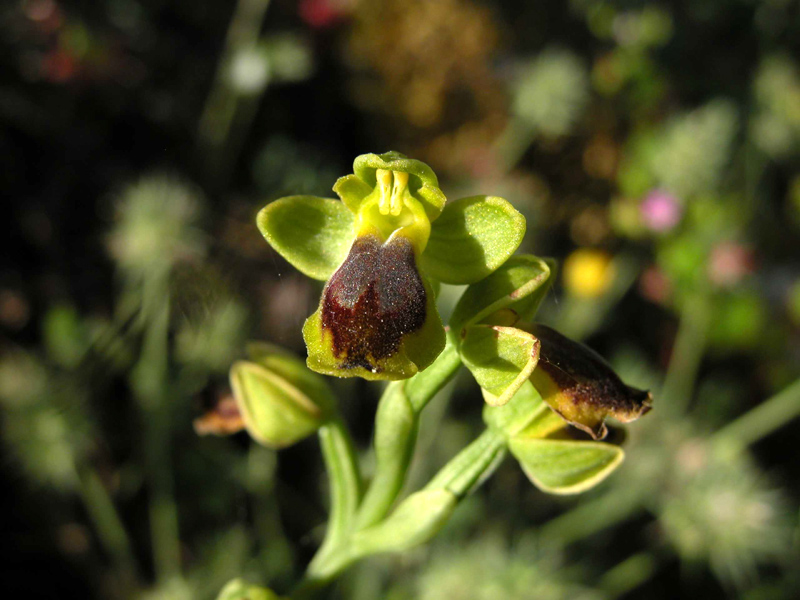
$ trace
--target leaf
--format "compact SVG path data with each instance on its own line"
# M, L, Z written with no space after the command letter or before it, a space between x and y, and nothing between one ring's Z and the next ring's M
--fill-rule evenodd
M502 198L490 196L475 196L457 200L446 205L441 215L433 225L428 243L421 259L423 268L429 275L446 283L455 284L467 284L476 282L486 277L503 264L516 250L524 237L526 226L524 217Z
M269 204L257 214L257 225L263 236L278 253L302 273L314 279L327 280L345 259L353 240L353 230L354 216L343 203L337 200L306 196L290 196L275 201Z
M493 273L484 279L469 286L457 303L450 321L451 330L456 331L471 324L480 322L498 311L506 309L513 311L517 319L531 320L548 290L551 280L552 267L547 261L531 255L517 255L510 258Z
M478 325L467 327L460 349L463 362L470 370L478 383L485 393L484 397L487 403L493 406L500 406L507 403L532 373L538 361L540 343L534 336L516 328L498 326Z
M510 451L518 460L523 470L534 485L543 491L556 494L570 494L583 492L596 485L608 476L624 460L624 451L617 446L600 442L555 440L520 437L515 437L509 440Z

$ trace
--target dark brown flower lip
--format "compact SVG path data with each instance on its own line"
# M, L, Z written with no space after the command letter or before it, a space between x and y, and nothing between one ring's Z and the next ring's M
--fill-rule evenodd
M536 368L547 375L558 389L559 393L570 406L552 407L574 425L589 433L596 439L605 438L606 428L603 422L606 416L611 416L623 422L634 420L650 411L652 407L652 394L626 385L606 362L599 355L589 348L564 336L556 331L542 324L534 324L527 329L541 341L539 362ZM587 415L586 422L570 420L565 414L572 411Z
M321 304L321 327L332 335L332 350L343 369L363 368L375 373L382 371L379 362L397 353L404 336L422 328L426 317L427 295L422 279L417 269L415 253L411 242L400 235L383 244L377 236L369 235L356 238L348 256L325 286Z

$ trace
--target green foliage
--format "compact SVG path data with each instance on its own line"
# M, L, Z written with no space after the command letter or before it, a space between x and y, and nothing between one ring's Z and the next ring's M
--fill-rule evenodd
M278 596L268 589L248 584L240 579L236 579L229 582L221 591L216 600L279 600Z

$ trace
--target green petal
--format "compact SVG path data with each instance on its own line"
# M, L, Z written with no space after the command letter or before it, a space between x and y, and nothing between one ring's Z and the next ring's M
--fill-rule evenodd
M457 303L450 321L451 330L456 331L472 323L478 323L501 310L511 310L516 316L515 320L531 320L548 290L551 282L551 263L531 255L518 255L510 258L499 268L485 279L469 286Z
M589 489L605 479L624 459L624 451L617 446L598 442L556 440L516 437L509 440L509 448L518 461L529 479L541 490L556 494L568 494L579 493Z
M488 276L505 262L519 246L525 234L526 224L524 217L502 198L490 196L475 196L457 200L446 205L441 215L433 225L427 247L422 257L422 266L429 275L446 283L455 284L467 284L476 282Z
M353 213L357 213L363 200L373 192L374 186L370 186L357 176L353 174L351 174L338 179L333 187L333 191L340 197L342 201Z
M534 336L516 328L499 326L477 325L466 328L460 349L463 362L470 370L478 383L484 391L484 396L487 403L493 406L500 406L506 404L531 375L538 361L540 344Z
M346 257L353 239L354 216L343 203L337 200L306 196L290 196L274 201L261 210L257 217L257 225L263 236L278 253L302 273L314 279L327 280Z

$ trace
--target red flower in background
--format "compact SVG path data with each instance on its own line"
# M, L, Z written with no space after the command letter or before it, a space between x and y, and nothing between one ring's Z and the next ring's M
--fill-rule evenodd
M352 4L347 0L301 0L299 4L298 11L299 15L304 22L314 29L324 29L335 25L343 20L349 13Z

